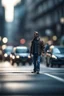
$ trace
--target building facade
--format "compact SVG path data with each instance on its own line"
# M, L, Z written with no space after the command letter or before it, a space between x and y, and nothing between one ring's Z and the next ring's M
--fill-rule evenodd
M31 33L35 30L39 31L42 36L44 36L51 35L49 36L54 35L58 36L59 39L60 37L64 32L63 23L62 25L61 18L64 17L64 0L26 0L27 2L26 3L27 9L27 13L26 26L26 30L30 32Z
M1 0L0 1L0 36L2 36L3 38L4 32L4 8L2 7Z

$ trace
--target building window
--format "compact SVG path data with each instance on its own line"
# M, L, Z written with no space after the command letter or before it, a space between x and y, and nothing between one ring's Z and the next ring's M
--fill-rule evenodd
M48 8L52 8L54 6L54 2L53 1L55 0L48 0Z
M45 1L42 6L42 10L45 12L46 11L48 7L47 8L47 3Z
M57 5L59 2L59 0L54 0L55 5Z

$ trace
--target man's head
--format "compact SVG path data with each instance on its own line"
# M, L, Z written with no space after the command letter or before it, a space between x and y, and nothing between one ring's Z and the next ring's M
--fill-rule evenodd
M36 30L34 33L34 38L40 37L39 36L39 34Z
M52 40L50 40L46 43L49 45L52 45L53 44Z

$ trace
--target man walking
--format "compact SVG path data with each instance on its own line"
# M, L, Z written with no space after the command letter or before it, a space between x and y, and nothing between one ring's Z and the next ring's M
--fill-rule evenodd
M42 53L43 55L44 51L44 45L43 41L40 41L39 33L37 32L35 32L34 35L34 37L31 43L30 54L31 55L32 53L33 57L34 69L32 73L36 73L39 74L40 68L40 58Z

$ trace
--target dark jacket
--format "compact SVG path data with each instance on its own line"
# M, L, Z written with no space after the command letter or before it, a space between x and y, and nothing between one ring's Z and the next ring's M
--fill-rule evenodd
M34 38L31 43L30 53L34 55L35 54L41 55L41 53L44 53L44 45L43 41L41 41L39 37L38 38Z
M45 46L45 52L46 54L47 50L49 50L50 45L47 43Z

